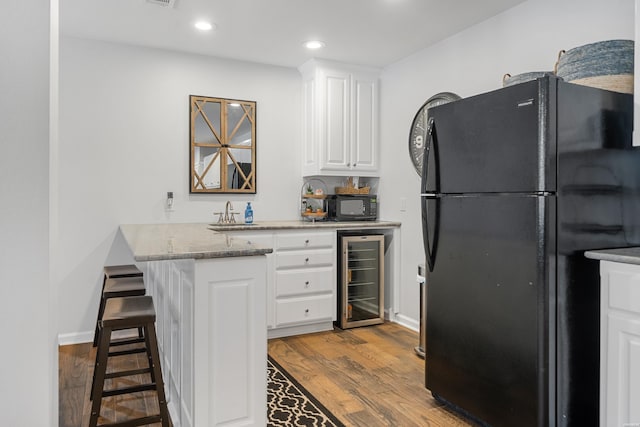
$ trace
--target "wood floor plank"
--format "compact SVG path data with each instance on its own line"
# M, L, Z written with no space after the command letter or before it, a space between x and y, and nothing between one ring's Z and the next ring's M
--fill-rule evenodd
M413 349L418 342L417 333L394 323L386 323L381 325L275 339L270 340L268 345L269 353L284 369L347 426L364 427L376 426L465 427L473 425L436 402L424 385L424 361L416 356ZM60 395L59 427L83 427L88 425L90 409L89 393L95 357L95 351L90 344L60 346L60 373L59 377ZM122 420L128 417L157 412L157 403L153 392L146 392L131 396L115 396L103 400L102 420ZM146 355L142 354L132 358L118 358L108 370L147 366ZM147 381L148 373L137 378L118 379L111 382L120 385Z
M88 425L90 416L91 404L89 397L95 360L95 350L90 343L85 344L59 346L59 427L84 427ZM99 423L116 422L159 412L156 396L152 390L133 394L108 397L103 399ZM136 355L110 358L107 368L107 372L118 371L147 367L147 355L143 353ZM106 380L105 389L116 388L149 382L150 377L149 373L132 376ZM158 427L160 423L151 425Z
M339 419L347 426L365 427L372 426L472 426L470 422L446 409L434 399L424 385L425 361L415 355L414 348L419 341L417 333L394 323L344 330L337 329L333 331L274 339L269 341L269 354Z

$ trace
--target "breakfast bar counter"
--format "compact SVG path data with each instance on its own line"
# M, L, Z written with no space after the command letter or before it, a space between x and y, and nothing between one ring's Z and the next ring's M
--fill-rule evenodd
M156 324L162 371L171 419L175 427L209 427L225 425L266 426L266 375L267 369L266 278L267 270L266 255L273 249L208 229L208 224L145 224L141 225L121 225L120 229L138 266L143 272L147 293L153 297L156 314Z
M178 223L174 224L141 224L121 225L120 230L133 253L134 259L138 262L160 260L222 258L229 257L262 255L272 252L272 248L264 248L239 239L231 239L225 235L211 230L209 224L203 223Z

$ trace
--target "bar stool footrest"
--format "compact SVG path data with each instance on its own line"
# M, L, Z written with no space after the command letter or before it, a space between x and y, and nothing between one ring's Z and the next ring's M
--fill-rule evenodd
M114 372L105 374L105 379L110 379L123 377L137 375L146 374L150 374L153 370L149 367L145 368L133 369L131 370Z
M148 350L145 348L134 348L136 349L122 350L110 352L108 354L109 357L121 356L126 355L142 353L144 353Z
M141 338L137 337L139 338L131 338L116 340L112 341L109 343L110 347L117 346L122 346L131 344L144 343L145 343L145 338Z
M156 383L148 383L150 384L137 385L133 386L107 390L103 390L102 397L116 396L117 395L134 393L146 391L156 391Z

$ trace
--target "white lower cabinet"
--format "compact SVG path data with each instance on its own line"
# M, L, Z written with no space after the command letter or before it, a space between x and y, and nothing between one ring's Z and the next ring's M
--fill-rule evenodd
M304 231L288 230L276 233L274 250L275 258L275 328L269 332L269 337L278 337L333 329L333 322L336 318L336 231Z
M336 318L336 230L288 230L252 231L236 231L227 233L230 237L251 241L263 246L274 247L274 253L267 255L267 311L268 337L272 338L333 329L333 322Z
M601 261L600 265L601 275L601 340L600 395L600 425L604 427L636 426L640 425L640 265Z
M266 307L267 313L267 328L272 329L275 325L275 313L273 304L268 303L274 299L274 253L266 254L267 273L266 271L266 299L267 303ZM264 247L274 248L274 236L273 232L269 230L263 231L239 231L225 232L225 234L232 238L240 239Z
M266 426L266 356L267 350L266 323L267 257L253 256L195 260L173 260L145 262L139 265L143 271L148 292L154 299L161 365L169 409L174 427Z

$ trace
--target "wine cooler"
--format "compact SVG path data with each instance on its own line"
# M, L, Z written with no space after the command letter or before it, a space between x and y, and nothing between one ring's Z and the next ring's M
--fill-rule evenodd
M359 235L341 234L339 237L340 247L338 291L338 325L341 329L384 323L384 235Z

